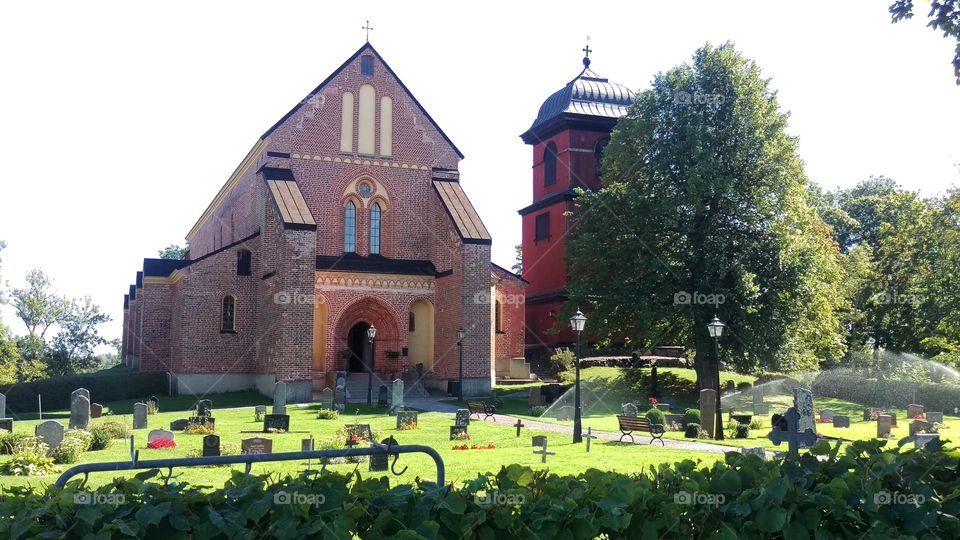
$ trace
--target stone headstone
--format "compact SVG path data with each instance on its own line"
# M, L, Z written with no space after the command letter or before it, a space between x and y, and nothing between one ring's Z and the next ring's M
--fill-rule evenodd
M310 438L301 440L301 452L307 452L314 451L315 447L315 441L312 437Z
M287 384L281 380L275 383L274 393L273 408L272 413L275 415L286 415L287 393Z
M197 416L211 416L212 412L212 401L208 399L202 399L197 402L196 406L196 410Z
M455 425L450 427L450 440L455 440L459 435L464 434L464 435L468 433L468 425Z
M0 418L0 429L11 433L13 432L14 420L13 418Z
M813 393L807 389L798 387L794 389L794 406L799 414L798 425L798 432L804 432L809 429L816 433L816 424L814 414L814 408ZM805 447L801 444L801 448Z
M0 417L6 417L6 397L4 394L0 393Z
M763 404L763 393L761 388L754 386L753 391L753 402L756 406L756 404Z
M800 448L811 447L816 443L817 436L812 429L807 429L802 431L798 430L800 416L795 407L790 407L785 413L780 420L774 423L774 426L767 436L770 441L779 446L783 442L787 442L789 455L794 456L798 456L798 452ZM784 430L782 423L786 424Z
M256 405L255 408L255 418L261 421L266 416L267 412L267 407L264 405Z
M369 456L369 471L374 472L388 471L388 462L389 454L378 454ZM380 444L387 446L397 446L397 441L391 436L381 441Z
M334 389L334 409L342 414L344 412L346 403L346 391L345 387L339 387L339 386Z
M913 420L911 419L916 419L917 416L922 416L924 413L924 406L917 404L909 404L907 408L907 418Z
M51 450L57 448L63 440L65 430L62 424L53 420L48 420L42 422L35 427L35 435L43 440Z
M679 414L665 414L665 421L667 426L674 425L678 426L682 425L683 417L685 415Z
M402 409L404 405L404 384L403 380L398 378L393 381L392 385L392 389L390 397L390 413L393 414L397 411Z
M740 450L743 455L754 455L759 457L765 461L767 460L767 456L766 451L764 447L745 447Z
M736 392L736 386L734 382L735 381L729 380L726 383L725 387L725 391L724 393L728 394L732 394Z
M87 429L90 419L90 405L89 398L82 394L74 394L71 398L71 410L69 423L69 427L73 429Z
M633 403L626 403L621 405L622 416L637 417L638 413L638 407Z
M532 408L542 406L544 405L544 398L542 392L541 386L537 386L530 388L529 392L528 401L528 406Z
M285 414L268 414L264 416L263 429L265 433L274 430L286 432L290 430L290 416Z
M270 439L259 437L254 437L241 440L241 453L246 455L253 454L272 454L272 440Z
M147 405L144 403L135 403L133 409L134 412L133 417L133 429L147 429Z
M927 433L931 426L928 422L921 420L913 420L909 425L909 435L912 436L916 435L918 433Z
M361 439L372 440L372 434L370 424L353 424L351 425L345 425L344 427L347 433L347 438L345 442L346 445L351 447L356 444L354 437L359 440Z
M542 446L540 446L540 450L533 451L534 454L542 455L542 463L547 463L547 456L557 454L554 452L548 451L546 438L545 437Z
M753 403L752 407L753 409L753 413L758 416L765 416L769 414L770 410L770 404L766 403Z
M189 423L189 419L178 419L170 422L170 431L183 431L188 427Z
M891 420L891 425L892 427L896 427L898 426L897 421L897 417L896 413L892 412L884 412L883 414L890 416Z
M939 433L922 433L915 435L914 440L915 448L919 449L923 449L929 443L936 440L939 440Z
M458 409L455 414L455 425L462 426L469 425L470 421L470 413L469 409Z
M714 434L716 421L717 395L716 390L712 389L702 389L700 393L701 428L706 432L710 438L714 438Z
M90 418L98 418L102 417L103 409L102 404L96 403L91 403L90 408Z
M378 407L386 407L389 405L388 398L388 390L386 385L380 385L378 392L378 399L377 403Z
M545 397L547 402L551 403L562 395L562 389L560 384L556 383L552 383L547 386L545 392Z
M537 447L541 447L547 445L547 437L543 435L537 436L532 436L532 446Z
M850 417L845 415L835 415L833 418L833 426L836 428L850 428Z
M89 402L91 398L90 391L84 388L78 388L71 393L71 400L76 396L78 395L82 395L86 397Z
M877 438L888 438L891 433L892 419L890 415L882 414L877 416Z
M160 429L154 429L149 432L147 438L148 444L153 442L157 440L162 440L175 441L175 437L173 432L171 431Z
M221 456L220 443L220 437L215 434L209 434L203 437L202 452L202 457Z
M940 424L944 423L944 412L936 412L932 411L926 413L927 421L931 423L940 423Z
M403 410L405 411L398 411L396 418L396 428L400 429L401 425L410 424L416 425L418 422L418 411Z
M820 414L821 421L833 421L836 415L835 411L829 410L823 410Z
M327 410L334 410L334 391L328 387L325 387L321 393L321 408Z

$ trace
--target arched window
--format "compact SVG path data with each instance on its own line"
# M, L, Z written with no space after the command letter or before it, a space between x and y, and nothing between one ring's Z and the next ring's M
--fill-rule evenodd
M222 298L221 321L221 332L235 332L235 304L236 300L234 296L229 295Z
M370 254L380 254L381 213L381 208L378 203L374 203L371 208L370 213Z
M352 253L356 251L356 207L353 201L348 201L345 206L344 215L344 252L348 253Z
M557 155L556 145L551 142L545 147L543 159L544 181L544 186L549 186L556 183Z

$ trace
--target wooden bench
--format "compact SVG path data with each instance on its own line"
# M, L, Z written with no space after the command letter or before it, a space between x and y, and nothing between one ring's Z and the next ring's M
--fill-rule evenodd
M471 416L476 415L479 420L481 414L485 415L482 420L485 420L492 417L495 420L496 407L492 404L488 404L482 401L468 401L467 404Z
M631 443L634 442L633 432L645 432L651 435L650 445L655 440L660 441L662 446L665 446L662 437L665 431L664 426L657 424L651 424L646 417L621 416L617 416L620 429L622 433L620 440L621 443L624 437L630 437Z

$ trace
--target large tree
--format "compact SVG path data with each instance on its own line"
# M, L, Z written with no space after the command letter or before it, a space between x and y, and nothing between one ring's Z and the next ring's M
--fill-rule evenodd
M929 20L927 26L936 31L942 31L944 37L951 37L957 39L957 44L952 62L957 85L960 85L960 0L931 0L930 5L930 11L926 14ZM904 19L909 19L913 17L913 0L896 0L889 8L894 24Z
M568 247L571 304L589 306L591 335L642 345L680 342L695 350L695 364L700 387L716 386L715 369L707 323L716 315L728 324L728 337L724 339L724 359L744 369L774 368L799 370L816 364L817 359L844 352L836 306L842 302L839 252L812 205L795 138L786 135L787 115L780 110L773 90L756 65L727 44L717 47L707 45L696 52L691 62L656 75L651 89L641 93L625 118L621 119L604 154L603 190L583 193L577 199L576 221Z
M158 254L161 259L186 259L189 253L189 246L181 246L172 244L158 251Z
M12 289L10 295L18 316L22 320L28 331L30 337L44 341L45 335L51 326L55 325L63 316L67 307L67 301L54 292L52 282L42 270L34 269L27 274L25 287Z
M95 351L98 346L106 345L110 342L99 334L98 326L111 320L110 316L100 311L100 307L93 303L90 297L86 297L81 300L70 300L63 316L59 322L60 330L53 340L47 356L47 371L52 376L59 376L92 370L99 367L101 362Z

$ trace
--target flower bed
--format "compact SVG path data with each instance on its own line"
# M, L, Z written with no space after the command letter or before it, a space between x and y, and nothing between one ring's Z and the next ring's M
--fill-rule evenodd
M151 449L155 449L176 448L177 444L174 440L162 439L157 439L148 443L147 448Z
M475 444L468 447L467 445L456 445L452 447L452 450L479 450L496 449L496 446L491 443L486 445L477 445Z

